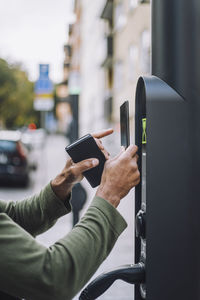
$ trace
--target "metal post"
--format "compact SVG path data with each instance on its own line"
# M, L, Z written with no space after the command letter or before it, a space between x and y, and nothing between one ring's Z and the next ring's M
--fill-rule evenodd
M40 114L40 127L45 129L45 122L46 112L45 111L41 111Z
M70 96L70 100L72 112L72 118L73 118L72 122L70 138L70 142L72 142L79 138L79 95L75 94L71 95Z
M160 193L160 199L150 198L149 203L147 217L147 253L147 264L146 268L147 280L147 300L153 300L162 299L166 300L189 299L193 300L200 299L199 281L200 277L200 264L199 260L200 246L200 83L200 7L200 0L152 0L152 74L160 78L184 100L184 105L180 104L180 108L185 106L187 113L183 115L178 107L181 100L174 104L175 112L166 108L171 106L169 97L169 105L165 107L161 105L155 107L155 111L160 114L160 124L163 129L160 133L168 132L162 125L166 119L166 115L170 112L172 123L168 123L171 130L165 138L159 138L156 140L167 144L166 140L171 141L176 161L171 154L171 161L167 161L168 152L160 145L153 146L153 131L149 132L149 151L159 157L158 148L163 150L163 159L168 162L157 167L155 159L154 170L160 171L164 180L169 182L168 192ZM178 139L171 139L170 132L174 137L177 129L181 132L183 137L188 137L184 140ZM147 186L147 192L152 195L152 189L156 191L149 176ZM188 154L180 161L179 168L177 161L183 152ZM149 129L151 124L155 124L156 113L153 120L149 118ZM151 96L152 106L147 106L150 115L154 100ZM161 189L164 184L161 180L157 188ZM159 226L152 228L150 220ZM160 263L161 268L157 268L159 256L161 258ZM155 91L154 96L159 93L159 86ZM164 103L164 99L160 99L160 103ZM163 173L162 166L164 166L165 174ZM156 128L151 125L151 129L154 128L154 133ZM177 113L177 122L174 121ZM181 188L182 182L186 183ZM151 165L149 160L147 166ZM178 119L182 121L181 125Z
M199 139L200 125L200 117L199 119L200 109L200 52L200 0L152 0L152 75L156 75L163 80L181 95L188 103L190 134L190 145L193 151L193 155L192 162L194 166L200 163L200 143ZM200 169L195 168L196 179L200 176ZM195 194L198 195L200 189L194 185ZM199 186L198 180L196 183Z

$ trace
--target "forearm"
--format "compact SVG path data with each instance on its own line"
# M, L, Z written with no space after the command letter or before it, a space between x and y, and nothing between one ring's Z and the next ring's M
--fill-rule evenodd
M8 217L4 214L4 226L1 226L0 237L1 250L0 261L0 267L1 271L0 278L0 290L31 300L49 300L53 299L62 300L72 299L75 294L81 289L90 278L104 259L105 259L111 250L119 236L126 226L125 221L113 207L103 199L96 198L89 209L85 216L80 222L71 232L48 249L39 244L29 235L19 227L13 223L8 221ZM15 255L12 254L14 248ZM8 232L4 232L3 228Z
M95 272L103 261L108 255L112 249L118 237L126 227L126 223L116 209L111 206L108 202L103 199L96 197L85 215L81 220L68 235L66 239L61 239L58 243L61 247L63 246L69 254L71 259L71 267L63 270L64 274L62 276L66 277L69 270L70 274L67 285L63 282L64 285L60 288L63 292L68 294L70 300L82 288ZM69 285L71 287L70 291L66 290ZM63 294L63 299L65 299L65 294Z
M0 202L0 212L6 213L12 219L23 228L34 236L43 232L50 228L56 221L60 217L71 211L71 207L68 199L66 199L65 203L58 198L53 191L49 183L44 189L42 189L40 193L30 197L22 201L14 202Z

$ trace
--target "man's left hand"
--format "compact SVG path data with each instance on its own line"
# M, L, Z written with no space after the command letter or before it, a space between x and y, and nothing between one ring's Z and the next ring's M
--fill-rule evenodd
M99 161L95 158L91 158L82 161L78 163L73 163L72 159L68 159L64 168L61 173L56 176L51 182L51 185L54 192L61 200L65 201L65 200L70 193L74 185L75 184L81 181L83 177L82 173L98 165ZM107 136L113 133L113 129L107 129L91 135L95 138L97 144L107 159L109 158L109 154L105 149L102 144L100 138Z

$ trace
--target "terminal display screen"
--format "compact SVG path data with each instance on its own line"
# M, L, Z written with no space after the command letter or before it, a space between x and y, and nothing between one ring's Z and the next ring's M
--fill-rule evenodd
M121 146L124 146L126 150L126 148L130 145L130 136L129 119L129 103L130 102L126 101L120 106L120 122L121 140Z

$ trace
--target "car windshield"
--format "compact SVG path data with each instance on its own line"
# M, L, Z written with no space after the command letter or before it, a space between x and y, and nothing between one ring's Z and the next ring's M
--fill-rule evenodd
M16 150L16 143L14 141L0 140L0 152L6 152L4 151L8 152L12 152Z

